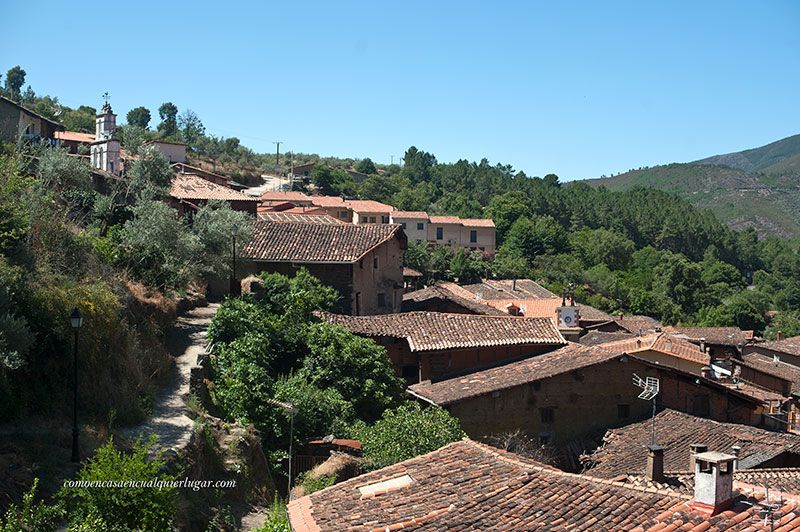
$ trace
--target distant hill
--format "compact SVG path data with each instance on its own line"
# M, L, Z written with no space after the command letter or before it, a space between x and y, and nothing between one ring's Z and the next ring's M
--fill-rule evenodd
M598 186L602 185L612 190L623 190L638 186L655 188L674 193L685 198L696 206L712 210L720 220L737 229L753 227L763 236L772 234L783 237L800 237L800 134L761 147L728 154L714 156L690 163L676 163L629 171L612 177L589 180L590 184Z

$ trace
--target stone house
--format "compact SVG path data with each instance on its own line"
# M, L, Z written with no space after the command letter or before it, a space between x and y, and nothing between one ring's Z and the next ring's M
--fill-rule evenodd
M167 141L165 140L152 140L145 142L145 144L155 146L167 159L171 163L182 163L186 161L186 146L184 143Z
M797 336L783 339L779 336L778 340L751 344L746 345L743 350L744 354L757 353L800 367L800 336Z
M754 341L754 330L743 330L738 327L692 327L670 326L663 329L677 337L683 338L695 344L700 345L708 352L713 360L721 360L732 357L739 358L745 345Z
M262 272L274 272L292 276L299 268L305 268L325 284L337 290L341 297L336 312L355 315L383 314L400 311L403 289L403 254L407 246L406 238L399 225L387 224L358 225L340 222L330 216L288 215L275 214L256 222L250 241L241 249L241 276Z
M38 142L42 140L53 140L57 131L63 131L64 127L59 123L41 115L4 96L0 96L0 142L11 143L15 144L20 141L29 142Z
M734 386L645 360L619 350L606 349L602 346L589 347L571 343L566 347L538 356L444 380L424 382L410 386L409 393L423 401L444 407L460 420L462 427L470 437L481 438L519 429L543 442L563 443L648 417L652 411L652 402L637 398L642 390L632 383L633 376L658 378L660 385L657 401L659 405L720 421L733 422L756 426L772 426L770 401L783 399L777 394L754 386Z
M500 362L519 359L541 354L563 346L566 342L554 325L552 320L535 318L521 319L499 316L452 314L429 312L407 312L379 316L355 317L321 313L322 318L331 323L341 325L356 334L370 338L386 349L397 374L410 383L442 378L454 373L494 365Z
M199 208L211 200L221 200L227 202L233 210L243 211L255 216L259 199L242 193L226 186L219 184L194 174L177 173L172 179L168 203L182 215L192 215Z

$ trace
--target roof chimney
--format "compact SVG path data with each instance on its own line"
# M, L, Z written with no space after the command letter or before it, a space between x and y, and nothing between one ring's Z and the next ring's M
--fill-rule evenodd
M778 341L782 341L783 339L783 333L779 331L776 334L776 340Z
M690 445L690 451L689 470L694 472L695 466L695 457L697 454L706 452L708 449L707 445L695 443Z
M735 462L734 463L734 470L738 469L738 464L739 458L742 448L742 447L738 445L734 445L733 447L732 445L732 453L736 458Z
M707 352L706 351L706 339L704 338L700 338L700 348L703 353Z
M703 366L701 369L701 376L706 379L713 380L714 376L713 369L709 366Z
M512 279L512 290L515 291L516 291L516 278Z
M663 483L664 479L664 448L658 445L649 445L648 450L646 477L653 482Z
M717 452L703 452L695 455L695 476L694 499L692 506L697 510L710 515L715 515L731 506L733 499L733 478L734 464L736 460L735 456Z

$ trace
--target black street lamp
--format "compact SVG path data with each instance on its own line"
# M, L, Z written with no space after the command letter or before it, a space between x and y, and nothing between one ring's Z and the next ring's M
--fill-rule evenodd
M236 237L238 233L238 227L235 223L231 226L232 246L232 273L230 281L230 291L231 295L236 296L240 295L241 290L241 286L237 280L236 269Z
M74 386L73 409L72 449L71 462L80 462L79 453L79 433L77 417L78 411L78 361L77 357L78 339L79 331L83 322L83 316L79 310L75 308L70 315L70 324L74 332L74 347L73 351L74 359Z

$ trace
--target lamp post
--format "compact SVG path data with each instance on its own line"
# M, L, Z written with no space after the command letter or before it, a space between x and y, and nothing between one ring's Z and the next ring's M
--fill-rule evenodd
M70 324L74 332L74 343L73 356L74 360L73 369L74 376L73 413L72 444L71 462L80 462L79 451L79 433L77 417L78 411L78 362L77 355L79 331L83 322L83 316L79 310L75 308L70 315Z
M240 295L241 289L241 285L237 282L236 269L236 237L238 233L238 227L235 223L231 226L232 246L232 273L230 283L230 291L231 295L236 296Z

